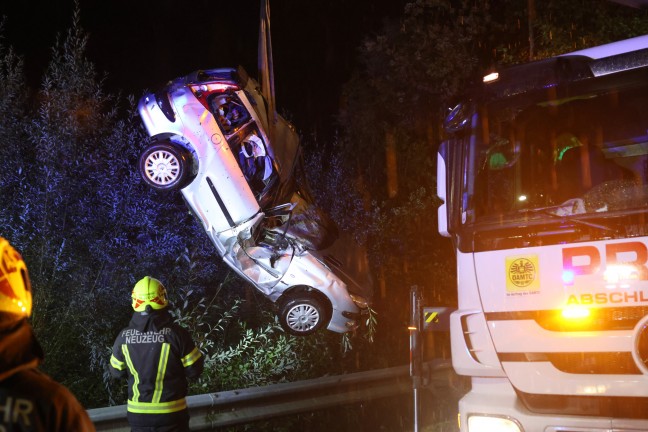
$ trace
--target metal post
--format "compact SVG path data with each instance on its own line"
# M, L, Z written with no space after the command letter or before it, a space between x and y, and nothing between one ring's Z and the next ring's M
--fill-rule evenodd
M421 380L421 368L422 364L421 359L420 334L421 320L420 295L418 286L412 285L410 291L410 323L408 327L410 334L410 375L412 378L413 400L413 431L418 432L419 406L419 396L418 392Z

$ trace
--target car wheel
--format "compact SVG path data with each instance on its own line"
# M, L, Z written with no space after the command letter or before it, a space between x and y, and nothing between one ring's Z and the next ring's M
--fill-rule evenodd
M171 143L162 141L152 144L141 154L139 162L139 171L144 181L153 188L158 190L169 191L178 189L184 186L189 176L190 162L190 156L186 150L179 146Z
M279 316L281 325L286 332L298 336L304 336L312 334L322 327L327 316L326 310L321 301L314 297L301 295L303 296L292 298L283 303Z

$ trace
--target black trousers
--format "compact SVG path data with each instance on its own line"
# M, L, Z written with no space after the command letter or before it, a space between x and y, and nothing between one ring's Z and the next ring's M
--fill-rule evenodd
M131 426L131 432L190 432L188 422L186 424L182 424L159 426L149 427Z

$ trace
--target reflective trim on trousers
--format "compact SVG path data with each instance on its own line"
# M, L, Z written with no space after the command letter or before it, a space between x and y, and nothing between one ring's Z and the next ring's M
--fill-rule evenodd
M137 402L129 400L127 404L127 410L132 413L147 414L163 414L176 412L187 408L186 402L185 398L179 400L167 402L160 402L156 403L152 402Z

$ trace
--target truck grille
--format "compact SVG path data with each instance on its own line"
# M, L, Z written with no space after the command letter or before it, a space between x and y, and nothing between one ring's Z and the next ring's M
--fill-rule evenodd
M547 354L548 360L558 369L566 373L581 374L639 374L641 373L634 361L631 353L619 352L602 352L598 353L551 353Z
M545 395L530 394L517 391L518 397L530 411L541 414L552 414L590 416L632 419L648 419L648 398L618 397Z
M585 322L575 324L567 322L561 318L561 310L526 311L485 314L488 320L534 320L544 329L555 332L632 330L640 320L648 314L648 307L642 306L629 307L590 309L590 318ZM589 352L585 353L577 352L538 352L531 357L521 353L499 353L500 361L549 361L559 370L566 373L581 374L614 374L629 375L642 373L636 365L631 352Z
M540 414L552 414L605 417L632 419L648 419L648 397L592 396L526 393L516 389L519 398L530 411ZM648 313L648 306L625 307L590 309L590 318L575 325L561 318L561 310L551 310L487 313L486 317L488 321L533 320L540 326L548 331L565 334L569 332L584 331L596 331L633 330ZM503 352L497 353L501 362L549 362L557 369L565 373L587 375L642 375L643 371L639 368L631 352L543 352L540 345L537 352L526 353L520 352ZM647 357L648 342L640 342L641 358Z
M617 330L632 330L639 320L648 314L648 306L637 306L635 307L599 308L590 308L590 319L585 323L580 324L568 323L561 317L561 310L522 311L516 312L506 312L486 313L487 320L514 320L533 319L543 328L550 331L594 331Z

